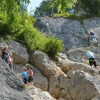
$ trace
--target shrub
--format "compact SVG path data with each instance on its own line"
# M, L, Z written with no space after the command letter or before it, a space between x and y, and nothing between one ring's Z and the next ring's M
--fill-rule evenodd
M49 55L55 56L57 53L58 52L62 51L64 49L63 46L64 48L62 41L57 39L58 38L54 38L52 35L52 38L51 36L45 46L45 52Z

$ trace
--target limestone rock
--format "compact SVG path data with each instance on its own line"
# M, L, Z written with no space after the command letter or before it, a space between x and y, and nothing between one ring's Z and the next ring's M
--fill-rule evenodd
M91 29L95 32L95 35L98 41L99 44L100 42L100 18L99 17L95 17L93 18L87 19L83 21L83 24L88 33L90 33Z
M97 96L92 99L93 100L100 100L100 96Z
M49 91L51 95L59 100L59 98L62 98L66 100L90 100L95 97L99 95L100 95L100 79L98 78L93 77L89 74L82 71L69 71L67 75L68 76L61 74L63 75L55 76L50 77L49 82L50 86L49 87Z
M10 41L8 45L6 42L0 42L0 47L3 48L4 46L8 46L9 47L9 51L13 52L12 53L12 56L14 60L14 63L19 64L26 64L26 63L28 60L29 55L28 54L26 48L24 47L19 43L15 41Z
M50 36L54 36L62 40L63 40L65 46L65 50L68 50L73 49L79 47L83 47L88 45L88 40L86 32L83 25L77 20L66 19L59 17L61 18L53 18L45 17L41 17L37 19L40 19L38 20L37 20L35 24L36 28L37 28L41 31L45 33Z
M66 55L67 55L68 59L70 59L72 61L78 62L82 63L89 64L88 59L86 60L84 60L84 55L86 55L86 53L89 49L91 51L95 54L95 58L97 62L97 66L98 65L100 64L100 47L90 46L89 47L79 48L71 50L68 51Z
M16 73L11 72L9 67L7 63L0 58L0 88L1 86L0 91L0 100L33 100L30 96L28 92L28 91L25 90L25 88L24 83L14 74Z
M83 63L74 62L69 60L67 57L67 56L65 56L65 54L63 54L61 55L61 54L59 54L56 56L56 61L55 61L58 67L59 66L66 74L68 71L70 71L70 70L81 70L81 71L84 71L91 74L92 74L90 69L91 69L89 65ZM76 57L77 58L77 55L80 57L76 52L76 54L75 57L74 56L73 54L71 54L72 55L72 59L71 60L74 59ZM81 55L81 52L80 52ZM69 56L68 56L69 57Z
M38 69L31 65L32 68L34 72L34 79L33 83L34 81L34 86L43 90L46 91L48 90L48 81L46 77L44 77ZM14 64L14 70L16 73L16 74L20 75L23 69L24 66L25 68L25 66L18 64Z
M40 89L33 86L28 89L31 95L34 99L35 100L57 100L55 99L47 92L45 92Z
M48 77L61 74L62 73L64 72L60 69L62 68L57 67L57 66L54 61L50 59L47 55L47 54L44 53L38 50L36 51L31 55L30 60L31 58L31 63L37 67L44 76Z

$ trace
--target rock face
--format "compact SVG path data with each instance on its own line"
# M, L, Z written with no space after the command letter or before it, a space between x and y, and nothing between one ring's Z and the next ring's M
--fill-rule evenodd
M11 72L7 63L5 62L0 58L0 88L1 86L0 91L0 100L33 100L29 95L27 91L26 92L23 82L14 74L16 73Z
M28 60L29 55L28 54L26 48L24 47L19 43L15 41L10 41L9 44L5 43L6 42L1 42L0 45L1 48L5 47L3 46L8 46L10 51L12 52L12 56L14 60L14 63L19 64L26 64L26 63Z
M67 55L68 59L70 59L72 61L83 63L89 64L88 61L89 60L84 60L84 57L82 56L86 55L86 53L89 49L91 51L95 54L95 58L97 62L97 66L98 65L100 64L100 47L90 46L91 47L79 48L72 50L68 51L66 55Z
M73 49L79 47L83 47L88 45L88 39L83 25L77 20L73 20L61 18L52 18L46 17L42 17L38 19L35 25L39 30L45 33L46 33L51 36L54 36L62 40L63 40L63 41L65 45L65 49L68 50Z
M99 95L100 93L100 79L95 78L90 75L89 74L82 71L72 71L68 72L67 76L64 75L54 76L50 78L50 82L49 85L50 83L49 91L52 96L53 94L53 97L58 98L56 99L62 98L66 100L90 100L95 97Z
M99 35L100 31L100 18L96 17L84 20L81 22L77 20L66 19L59 17L61 18L54 18L44 17L40 17L36 22L35 26L41 31L51 36L54 36L62 40L63 40L65 46L65 50L75 49L75 48L88 46L89 43L88 38L88 34L92 28L93 30L96 34L95 34L99 44L100 42L100 33Z
M45 92L38 88L34 87L30 87L29 90L29 91L31 95L34 99L35 100L57 100L55 99L47 92Z
M34 81L34 86L41 89L45 91L48 91L48 82L47 78L43 76L39 70L33 66L31 66L34 72L34 79L33 83ZM23 69L23 67L26 67L20 64L14 64L14 70L18 76L20 75Z
M50 59L47 55L47 54L44 53L38 50L36 51L32 54L30 58L31 58L31 63L37 67L44 76L48 77L61 74L62 73L64 72L58 67L57 66L54 61Z
M58 54L56 57L56 61L55 61L57 65L58 66L66 73L70 71L71 70L80 70L86 72L90 74L92 74L90 68L90 66L86 64L77 62L72 62L74 61L69 60L65 54ZM75 58L73 54L72 53L73 57L72 56L73 60ZM76 57L77 57L77 56L76 55Z

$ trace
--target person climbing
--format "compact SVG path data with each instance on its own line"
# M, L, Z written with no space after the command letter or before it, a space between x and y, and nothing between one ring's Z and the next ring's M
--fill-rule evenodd
M28 67L28 86L32 85L31 86L33 85L33 71L31 67Z
M93 65L99 72L100 74L100 71L97 64L96 65L95 54L93 52L89 51L87 51L85 58L86 59L90 60L89 61L89 63L91 67L91 69L93 69Z
M9 52L9 65L12 70L13 68L13 61L12 54L13 53Z
M22 71L21 76L22 78L24 83L27 84L28 82L28 73L27 68L23 67L23 73Z
M97 42L97 40L95 34L93 30L91 30L90 35L91 40L95 43Z

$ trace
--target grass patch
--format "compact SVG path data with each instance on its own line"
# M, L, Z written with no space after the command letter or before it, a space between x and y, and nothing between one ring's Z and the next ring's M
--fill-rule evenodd
M100 17L100 14L96 15L84 14L80 15L80 16L76 14L64 13L60 14L54 14L53 18L54 17L59 17L68 18L69 19L82 21L83 20L95 17Z

